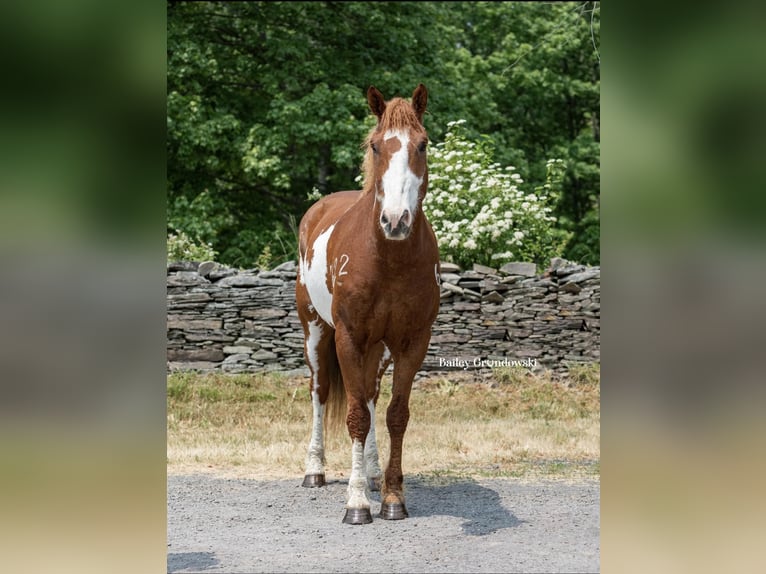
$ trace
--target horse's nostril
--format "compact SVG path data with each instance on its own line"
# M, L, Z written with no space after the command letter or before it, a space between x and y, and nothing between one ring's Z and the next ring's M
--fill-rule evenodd
M407 226L410 224L410 211L407 209L405 209L402 215L401 219L401 223Z
M386 215L385 213L382 213L380 217L381 224L384 225L388 224L389 223L389 219Z

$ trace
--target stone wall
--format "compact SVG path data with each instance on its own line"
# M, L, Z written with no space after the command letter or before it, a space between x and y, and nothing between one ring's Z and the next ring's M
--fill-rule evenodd
M451 264L442 263L440 313L433 327L431 343L421 371L487 368L517 361L533 370L549 369L557 373L565 373L569 363L600 362L600 267L584 267L555 257L546 273L536 276L533 263L509 263L497 270L478 265L466 272ZM296 264L290 261L270 271L230 269L213 262L195 263L183 262L168 265L167 288L167 357L169 370L192 369L237 372L286 371L293 374L307 373L303 356L303 334L295 308L294 291Z

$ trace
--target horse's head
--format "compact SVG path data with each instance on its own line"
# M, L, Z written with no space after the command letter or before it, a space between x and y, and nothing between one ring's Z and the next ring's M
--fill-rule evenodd
M366 190L374 192L379 209L375 210L386 239L401 240L408 238L427 188L427 149L428 137L422 122L427 103L427 88L421 83L414 91L411 102L397 97L386 103L381 92L372 86L368 89L367 98L371 110L378 118L377 125L368 136L365 163Z

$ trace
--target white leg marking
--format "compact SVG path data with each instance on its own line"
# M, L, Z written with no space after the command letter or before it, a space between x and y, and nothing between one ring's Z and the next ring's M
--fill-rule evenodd
M364 455L366 467L366 474L368 478L378 478L382 476L382 471L379 462L379 455L376 440L375 415L375 405L373 400L369 400L368 405L371 417L371 425L365 442Z
M364 447L361 441L354 439L352 445L352 470L348 486L346 507L355 509L370 508L370 503L367 494L367 481L365 473L365 466Z
M327 246L335 225L333 224L329 228L319 235L313 245L313 257L310 263L302 256L300 260L300 280L306 287L311 301L321 318L330 325L334 326L331 313L332 305L332 294L327 286L328 263L327 258Z
M306 459L306 474L321 475L325 473L324 466L325 461L323 439L323 422L324 406L320 404L317 391L312 391L313 418L312 431L308 452Z
M317 348L322 332L322 326L318 320L309 323L309 335L307 343L307 355L312 374L311 394L312 398L313 415L312 432L306 460L306 474L324 474L324 467L323 422L324 406L320 404L318 391L319 387L318 375L319 371L319 360L317 352Z
M386 347L384 343L384 352L382 356L379 364L378 371L382 376L381 370L386 363L390 360L391 354L387 346ZM380 379L375 383L377 384L376 389L376 395L379 390Z

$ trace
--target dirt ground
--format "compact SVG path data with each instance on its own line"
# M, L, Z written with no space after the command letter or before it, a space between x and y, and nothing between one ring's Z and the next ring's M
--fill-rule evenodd
M347 480L330 480L325 488L309 489L300 487L301 477L288 480L263 481L219 478L209 475L168 476L168 573L352 572L599 572L599 554L600 520L598 479L534 482L511 479L436 478L427 476L405 476L405 484L409 519L389 522L378 517L380 502L378 493L372 493L373 524L354 526L342 524Z

